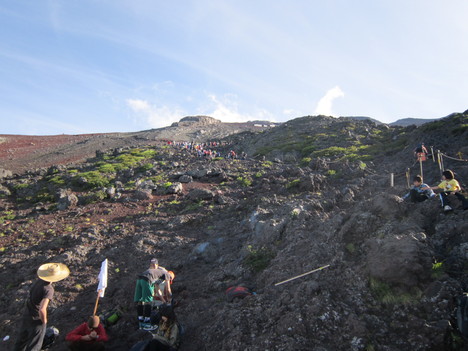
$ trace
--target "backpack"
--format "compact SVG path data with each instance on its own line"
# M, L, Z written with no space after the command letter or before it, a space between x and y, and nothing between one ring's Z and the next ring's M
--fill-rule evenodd
M43 343L41 349L44 350L49 348L54 342L58 336L59 334L59 330L56 328L52 326L46 329L45 334L43 341Z
M468 294L464 293L463 295L458 297L457 300L457 308L456 312L457 326L460 333L463 337L468 339Z
M242 286L232 286L225 291L228 302L232 302L235 298L244 298L248 296L253 295L253 293L249 288Z

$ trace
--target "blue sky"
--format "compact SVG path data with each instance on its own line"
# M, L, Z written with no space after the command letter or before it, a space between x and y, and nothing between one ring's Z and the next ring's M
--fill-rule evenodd
M134 131L166 126L186 115L208 115L227 121L266 119L279 122L305 115L368 116L387 122L406 117L433 118L468 109L468 1L401 0L288 0L231 0L194 0L170 1L148 0L41 0L33 1L1 0L0 8L0 134L72 134L96 132Z

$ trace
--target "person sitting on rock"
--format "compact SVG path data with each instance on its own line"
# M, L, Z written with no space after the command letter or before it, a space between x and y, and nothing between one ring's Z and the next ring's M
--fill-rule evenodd
M99 316L90 316L87 322L83 323L67 334L66 339L68 341L70 341L69 349L73 351L98 351L105 350L104 342L108 341L108 337L106 332L100 321Z
M179 325L177 321L176 316L172 307L166 305L161 307L159 311L161 318L158 328L157 332L154 336L154 339L150 341L144 351L174 351L178 349L180 342L180 334Z
M153 297L155 294L155 284L163 278L168 281L170 281L170 276L167 270L162 267L159 267L157 258L153 258L150 262L150 268L139 275L137 280L134 297L134 300L137 304L137 312L139 324L141 329L149 330L153 330L150 320L151 314ZM166 303L163 295L158 286L156 293L160 296L163 303Z
M442 174L442 182L438 186L432 187L423 188L422 190L432 189L434 190L438 189L442 189L440 196L442 206L445 212L451 211L452 207L449 204L448 195L453 194L462 202L462 206L464 210L468 210L468 200L461 193L461 187L458 181L455 179L454 174L451 170L445 170Z
M409 198L411 202L415 203L424 201L435 196L435 194L431 188L427 184L423 183L423 179L420 175L416 175L413 179L413 184L409 192L402 197L403 201Z

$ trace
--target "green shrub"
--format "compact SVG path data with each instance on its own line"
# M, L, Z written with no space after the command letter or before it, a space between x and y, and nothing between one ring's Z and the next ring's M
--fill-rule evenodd
M312 160L312 158L310 157L304 157L300 162L301 166L305 166L304 167L309 165Z
M50 183L54 185L55 186L62 186L66 184L65 180L61 177L61 176L57 175L52 177L47 181Z
M286 184L286 188L289 189L293 188L298 187L301 181L299 180L301 179L296 179Z
M445 267L442 262L435 261L432 265L432 275L431 273L432 278L437 279L444 275L445 271Z
M98 191L89 194L83 198L83 202L86 204L90 204L99 202L107 198L107 196L106 192L102 191Z
M245 187L248 187L252 185L252 180L247 177L242 177L240 176L236 179L238 183Z
M116 171L116 169L114 165L109 163L105 163L107 164L103 164L98 168L99 172L104 173L115 173Z
M74 178L75 184L78 180L78 179L82 177L86 179L86 183L83 187L90 189L101 187L105 187L109 185L109 179L104 176L98 171L88 171L90 172L86 172L79 174L77 174Z
M374 278L370 278L370 289L375 298L379 301L384 304L391 305L404 305L411 304L417 301L421 296L422 292L417 288L413 289L413 293L402 292L398 292L393 289L390 285L386 283Z
M16 216L12 210L7 210L9 211L4 211L0 216L0 224L4 224L3 223L8 220L13 220L17 217Z
M259 248L255 250L250 244L247 248L248 254L244 260L244 264L255 272L259 272L263 270L268 266L270 262L276 255L270 250L264 247Z
M151 163L146 163L139 167L139 171L141 172L145 172L150 170L155 166Z

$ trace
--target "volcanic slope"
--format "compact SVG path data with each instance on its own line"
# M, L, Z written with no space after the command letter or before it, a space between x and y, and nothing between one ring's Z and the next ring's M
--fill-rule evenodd
M173 289L178 305L176 312L185 329L181 350L442 350L446 347L462 350L464 346L451 325L455 298L467 289L466 250L468 243L468 211L463 211L456 199L452 199L453 211L444 215L436 198L416 205L399 200L407 190L405 173L409 167L411 176L419 172L419 165L414 163L412 150L422 140L453 159L443 158L446 167L454 170L465 189L468 176L467 162L459 159L468 154L468 116L466 112L419 127L396 128L365 121L347 121L322 117L305 117L261 133L243 133L232 136L219 151L223 156L232 148L240 154L243 150L252 156L244 161L218 157L208 160L176 145L131 146L104 152L82 164L37 170L3 179L0 188L0 280L4 287L0 296L0 336L12 336L1 345L10 350L20 320L22 304L39 265L47 261L59 261L67 264L73 272L69 278L56 284L56 296L50 309L50 324L57 326L62 333L52 350L65 350L64 335L93 312L100 262L106 257L109 261L109 286L99 306L99 313L119 307L122 312L121 320L109 328L109 350L127 350L138 340L150 337L147 332L138 331L132 298L136 275L146 269L150 258L156 255L162 265L176 273ZM227 301L224 292L227 287L240 284L249 285L257 294L241 300ZM439 177L439 165L429 160L422 165L427 183L436 185ZM324 265L331 266L316 273L279 286L273 284ZM389 187L390 172L395 174L395 187Z

